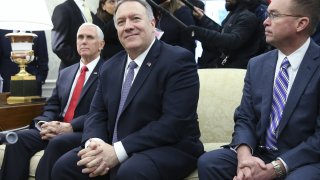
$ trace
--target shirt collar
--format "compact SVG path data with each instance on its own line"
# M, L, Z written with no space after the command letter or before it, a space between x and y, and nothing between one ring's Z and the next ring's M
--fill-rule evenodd
M100 58L100 56L97 57L97 58L90 62L91 63L86 64L87 67L89 72L92 72L96 66ZM80 66L79 70L84 66L86 65L82 62L82 59L80 62Z
M127 68L129 64L132 60L139 66L137 67L141 67L143 62L146 57L148 53L155 41L155 40L154 38L151 44L150 44L148 48L135 59L131 59L128 54L127 58L128 56L126 66Z
M83 12L83 8L84 0L74 0L74 1L81 11L82 12Z
M278 61L280 60L281 62L279 63L282 63L282 60L286 57L287 57L290 63L290 65L293 70L297 70L299 67L309 46L310 42L310 38L308 38L306 42L299 48L288 56L287 56L280 51L278 51Z
M84 0L74 0L75 3L81 6L84 4Z

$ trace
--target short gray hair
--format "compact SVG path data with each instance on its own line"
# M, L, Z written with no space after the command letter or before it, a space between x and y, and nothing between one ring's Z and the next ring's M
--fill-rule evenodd
M92 23L86 22L82 24L81 24L77 32L77 36L79 32L79 31L82 27L89 26L95 27L96 29L96 30L98 37L99 40L104 40L104 34L102 30L101 31L100 27Z

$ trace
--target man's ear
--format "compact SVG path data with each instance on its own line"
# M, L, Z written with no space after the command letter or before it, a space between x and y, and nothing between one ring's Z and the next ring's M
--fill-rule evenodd
M300 32L306 29L310 23L310 21L308 17L300 17L296 25L296 31L299 32Z
M104 39L103 41L100 41L100 45L99 49L100 51L104 48L105 44L105 43Z

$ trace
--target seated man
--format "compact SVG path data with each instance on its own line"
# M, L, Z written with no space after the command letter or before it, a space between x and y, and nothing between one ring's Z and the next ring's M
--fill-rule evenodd
M242 101L235 113L235 126L231 144L222 149L209 152L200 157L198 161L198 170L200 179L211 179L218 180L233 179L237 180L248 179L285 179L289 180L314 179L319 179L320 175L320 74L320 48L310 37L318 22L320 0L272 0L268 8L268 17L264 22L267 42L277 48L269 52L253 58L249 63L245 80Z
M100 52L104 45L103 34L99 27L89 23L85 23L79 27L77 35L77 48L78 52L81 57L80 62L64 69L60 71L56 86L50 98L49 98L42 114L34 119L31 124L29 129L17 132L19 139L17 143L6 147L2 169L1 180L24 179L28 179L29 165L30 158L38 151L45 149L45 152L38 166L36 173L36 179L50 179L51 170L53 165L58 158L66 152L80 145L85 118L85 115L89 110L90 105L98 83L98 70L101 64L105 61L100 58ZM43 123L40 127L39 122Z
M125 50L115 55L102 66L99 75L99 83L85 124L82 142L86 149L77 148L63 155L56 163L52 171L52 179L60 180L81 179L89 179L89 177L97 177L103 179L109 179L108 174L116 179L124 180L143 179L161 180L182 179L191 173L196 167L197 158L203 153L203 146L199 139L200 135L196 112L199 93L199 80L195 60L192 53L178 46L172 46L155 39L155 22L151 7L145 0L123 0L118 2L115 12L115 23L119 39Z

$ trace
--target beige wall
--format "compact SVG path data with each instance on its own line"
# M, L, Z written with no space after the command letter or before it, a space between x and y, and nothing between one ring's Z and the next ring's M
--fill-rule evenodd
M56 79L58 75L58 70L60 62L60 59L52 52L51 43L51 31L46 31L47 44L49 56L49 71L46 83L43 87L43 96L46 97L50 97L53 89L55 86ZM54 9L55 6L65 1L66 0L46 0L47 6L50 14L52 15L52 13ZM98 5L99 0L87 0L88 3L90 7L91 11L95 13Z

